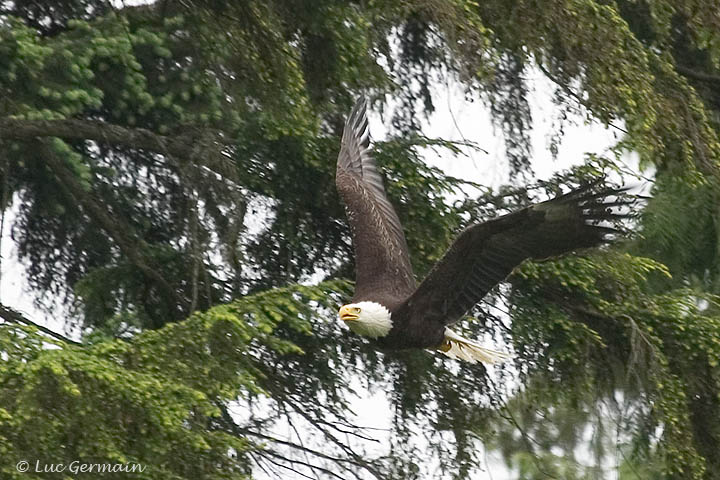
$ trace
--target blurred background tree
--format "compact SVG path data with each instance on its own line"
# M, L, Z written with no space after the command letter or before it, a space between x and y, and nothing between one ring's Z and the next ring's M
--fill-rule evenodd
M81 346L48 337L11 309L1 306L0 453L3 475L29 478L15 471L17 460L37 458L48 463L137 461L149 467L136 478L241 478L245 476L348 478L466 478L483 465L483 448L499 450L520 478L607 478L609 468L620 478L713 479L720 473L720 320L718 309L718 114L720 107L720 5L707 2L557 0L547 2L450 0L393 2L168 0L138 5L89 0L0 1L0 208L14 239L40 307L60 298L68 308L66 322L85 331ZM388 180L387 188L405 226L416 272L422 277L465 223L498 215L605 173L623 173L622 154L636 151L643 166L656 172L652 195L636 226L637 238L595 253L523 266L463 326L476 335L493 335L515 349L516 359L488 376L484 366L450 363L427 353L379 354L336 323L334 309L349 292L353 269L347 225L332 182L344 118L358 94L369 94L375 110L393 106L391 138L375 145L375 155ZM472 197L462 194L464 183L424 164L421 154L427 146L461 153L457 144L421 136L420 120L434 109L433 85L446 78L461 83L468 97L486 101L502 134L514 184ZM625 132L609 159L596 159L546 182L536 182L532 174L527 72L538 68L555 84L559 139L568 118L578 111ZM351 398L384 391L391 408L390 432L369 431L352 423ZM294 434L277 435L279 426Z

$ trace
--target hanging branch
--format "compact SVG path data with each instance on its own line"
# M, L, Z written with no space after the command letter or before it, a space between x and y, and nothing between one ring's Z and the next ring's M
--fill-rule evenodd
M93 196L91 192L87 191L80 182L74 173L69 170L62 159L57 156L53 150L45 145L44 151L46 163L72 201L79 205L84 211L89 216L101 226L115 242L126 257L150 279L154 281L164 296L182 312L187 312L189 305L159 272L153 261L144 252L145 243L133 235L131 227L123 222L120 217L111 215Z
M361 470L367 471L377 478L382 478L379 471L371 467L372 466L353 451L348 457L342 457L329 454L289 440L283 439L245 427L242 427L235 422L227 409L226 405L219 403L217 405L220 409L222 417L222 423L235 435L239 437L250 436L276 444L285 446L304 454L333 462L340 468L358 478L362 477L357 473ZM325 471L323 467L311 464L310 460L303 462L296 459L291 459L270 450L264 449L262 452L276 456L290 463L302 464L306 466L320 470ZM326 433L323 428L318 427L321 432ZM343 444L343 450L349 450Z
M3 167L0 171L2 175L2 184L0 187L2 194L0 197L0 283L2 279L2 265L3 263L2 248L6 210L9 197L9 157L4 157L4 163Z

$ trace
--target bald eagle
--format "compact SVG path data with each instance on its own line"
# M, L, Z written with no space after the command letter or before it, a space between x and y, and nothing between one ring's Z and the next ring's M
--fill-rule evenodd
M459 320L496 285L507 277L515 267L527 259L545 259L578 249L596 246L607 240L607 235L618 232L605 223L621 217L612 207L625 204L621 199L607 203L607 197L620 195L621 189L597 189L594 183L548 201L532 205L507 215L466 227L420 285L416 284L401 223L384 190L383 181L369 150L369 132L365 100L361 98L350 113L345 126L336 170L336 187L344 203L351 230L356 262L356 281L354 295L350 303L339 308L339 317L353 332L372 339L382 349L430 349L439 351L452 358L490 363L507 358L506 354L485 348L451 330L448 326Z

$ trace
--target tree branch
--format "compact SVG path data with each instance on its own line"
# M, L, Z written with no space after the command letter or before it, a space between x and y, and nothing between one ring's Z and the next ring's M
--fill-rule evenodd
M82 345L81 343L71 339L52 330L46 327L36 323L28 319L19 312L15 310L0 304L0 318L9 323L18 323L35 327L40 331L58 340L75 345Z
M165 136L143 128L130 128L98 120L76 119L50 120L35 120L4 118L0 120L0 139L26 141L46 137L56 137L72 140L90 140L103 144L109 144L159 153L179 172L188 167L211 172L219 181L228 182L232 188L242 190L235 182L237 177L235 169L228 155L222 152L223 146L230 146L231 142L224 140L217 132L210 130L197 130L184 136Z
M320 431L327 440L339 447L343 451L362 468L380 480L384 477L382 473L369 463L364 461L362 457L355 452L350 446L345 444L321 424L324 423L328 426L327 422L322 422L320 419L311 417L303 407L294 403L288 398L283 400L292 407L293 411L303 417L312 425Z
M189 160L195 159L199 157L206 158L208 154L208 138L215 135L208 131L201 131L201 135L192 135L185 138L160 135L143 128L130 128L101 121L78 119L48 120L32 120L8 118L2 118L0 122L0 138L19 140L27 140L37 137L57 137L78 140L89 140L151 151Z
M564 83L558 79L544 66L540 63L536 61L536 66L540 69L543 74L555 84L561 88L567 95L575 99L578 103L589 110L592 111L586 104L580 95L575 92ZM612 123L608 120L607 125L625 134L629 133L627 130Z
M146 277L153 280L163 294L178 310L178 318L188 312L188 304L157 270L153 265L153 261L144 254L144 242L134 237L131 227L123 222L120 217L111 213L84 188L74 173L69 170L62 159L50 148L45 146L44 150L46 163L57 178L68 196L76 203L104 230L110 235L123 253Z
M232 418L225 404L217 404L221 411L223 421L233 434L241 438L244 436L252 436L269 442L288 447L303 453L308 454L335 463L338 468L341 468L348 473L352 473L356 478L360 478L356 471L352 470L351 466L369 470L367 463L357 458L345 458L334 456L292 441L282 439L247 428L239 426ZM311 464L309 459L303 464L325 471L323 467ZM287 461L299 463L304 463L299 461L294 460L283 457ZM271 453L275 453L266 449L262 452ZM286 413L286 421L289 416Z
M306 478L313 479L311 477L294 468L287 465L281 462L286 462L290 464L302 465L311 469L315 468L330 476L342 480L345 478L326 468L315 466L299 460L288 458L271 450L258 450L254 453L263 457L271 463L278 467L293 471L293 472ZM276 458L282 461L275 461L268 458L268 456Z
M720 85L720 75L714 75L699 71L686 67L680 65L676 65L676 70L683 75L689 77L702 81L706 82L715 83Z

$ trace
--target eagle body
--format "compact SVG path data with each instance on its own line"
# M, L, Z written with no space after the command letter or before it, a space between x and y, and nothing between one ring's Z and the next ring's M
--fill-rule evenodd
M353 301L351 305L357 305L366 316L366 322L373 326L369 329L363 326L363 322L348 322L348 326L355 332L371 339L382 349L436 348L440 346L444 339L445 325L428 323L421 317L414 317L405 315L401 308L389 308L375 300ZM384 328L375 326L383 323Z
M618 189L597 189L597 183L592 183L543 203L538 203L501 217L470 226L463 230L442 258L418 286L413 273L402 225L384 190L382 178L369 151L369 136L365 102L362 98L354 107L346 123L337 165L336 186L346 208L356 259L356 289L350 304L340 307L339 316L354 332L369 338L383 349L434 349L452 358L470 361L492 362L508 357L459 335L448 327L459 320L496 285L504 280L515 267L527 259L543 259L598 245L607 240L607 235L618 232L606 224L622 218L614 209L628 205ZM617 197L614 201L606 202L607 197Z

